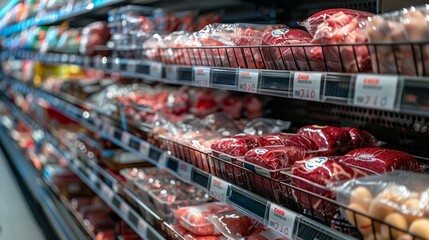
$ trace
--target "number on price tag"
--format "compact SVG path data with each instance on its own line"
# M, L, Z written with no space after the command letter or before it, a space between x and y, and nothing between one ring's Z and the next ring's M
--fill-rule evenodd
M270 227L274 230L292 240L292 236L294 228L296 216L296 214L286 209L275 204L271 203L269 211L268 221L269 227Z
M162 77L162 63L156 62L151 62L150 65L150 76L157 79L161 79Z
M390 110L395 109L395 103L398 83L399 79L398 76L387 76L379 75L363 74L359 74L356 79L355 85L354 100L354 104L359 106L379 108L386 109Z
M109 200L112 200L114 196L114 193L113 192L106 184L102 183L101 188L102 192L106 195Z
M179 162L178 168L177 171L178 176L184 181L190 183L191 179L192 167L191 165L183 162Z
M140 152L143 156L143 158L147 159L149 156L150 147L149 143L145 142L146 141L141 141L140 144L139 150Z
M210 185L210 189L209 194L214 198L222 202L226 202L227 198L228 189L229 187L229 183L219 178L212 176L211 178Z
M121 212L122 212L127 216L130 210L130 207L125 202L121 202L120 204L120 208Z
M198 86L206 87L210 86L210 68L204 67L195 67L193 68L194 84Z
M127 132L123 132L122 134L121 141L123 144L128 145L131 137L131 136L132 135Z
M127 72L130 73L135 73L136 71L137 62L133 60L128 60L127 65Z
M293 85L293 94L294 98L309 100L318 101L320 100L320 93L322 74L318 73L299 72L295 72L294 74Z
M166 79L169 81L176 82L178 80L177 77L178 73L178 69L176 65L167 65L166 70Z
M259 75L259 71L255 70L241 69L239 70L238 83L238 90L246 92L257 93L258 89Z

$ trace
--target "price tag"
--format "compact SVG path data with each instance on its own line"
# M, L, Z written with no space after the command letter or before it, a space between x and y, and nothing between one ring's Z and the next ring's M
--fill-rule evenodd
M259 75L259 71L255 70L241 69L239 70L238 81L238 90L246 92L257 93L258 89Z
M154 78L161 79L162 77L162 63L156 62L151 62L150 65L150 76Z
M308 100L319 101L320 99L320 93L322 74L318 73L299 72L295 72L294 74L293 83L293 97L295 98Z
M398 76L392 76L364 74L359 74L356 78L355 86L354 99L354 104L360 106L377 108L388 109L395 109L395 103L398 83L399 79Z
M158 165L163 168L165 168L167 163L168 157L168 153L166 152L162 152L162 153L159 159Z
M125 144L123 145L128 145L131 137L131 133L130 135L128 132L124 132L122 133L121 142Z
M191 179L192 166L189 164L183 162L179 162L178 168L177 171L178 176L184 181L190 183Z
M137 62L133 60L128 60L127 63L127 72L130 73L135 73L136 71Z
M130 210L130 207L125 202L121 202L120 204L120 208L121 212L122 212L126 215L124 216L127 216Z
M113 199L114 196L114 192L106 185L107 184L101 183L102 184L101 187L102 192L105 194L110 201Z
M150 147L149 143L145 142L146 141L142 141L141 140L139 149L140 153L144 156L142 157L146 159L149 157L149 153Z
M206 67L193 67L194 84L198 86L206 87L210 86L210 68Z
M277 232L285 236L290 239L292 239L293 229L294 231L295 220L297 216L296 214L286 209L275 204L271 203L269 211L268 221L269 227L270 227Z
M178 73L178 69L176 65L167 65L166 68L166 79L169 81L176 82L178 80L177 77Z
M147 228L148 228L147 224L143 219L139 219L138 222L138 226L137 226L141 231L139 232L141 232L143 236L147 236Z
M226 202L227 198L227 194L229 186L229 183L228 183L221 179L213 176L212 175L210 185L210 189L209 194L214 198L222 202Z

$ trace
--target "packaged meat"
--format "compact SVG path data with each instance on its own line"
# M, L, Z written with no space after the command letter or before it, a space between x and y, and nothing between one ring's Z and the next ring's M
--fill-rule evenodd
M382 239L402 239L401 236L407 233L413 235L419 239L429 239L429 234L427 230L429 219L429 191L427 183L429 180L426 174L415 173L406 171L394 171L381 175L375 175L339 183L335 188L338 201L347 207L341 211L353 226L356 226L363 236L369 237L372 234L380 235ZM422 224L426 226L424 230L418 226Z
M338 162L335 158L329 157L311 157L295 162L291 174L292 184L300 188L328 198L335 199L335 192L328 187L336 182L348 180L364 176L367 174L357 169L352 168L342 163ZM335 212L335 210L331 204L327 204L321 199L317 198L299 190L295 190L294 193L296 196L299 203L312 209L324 212L326 214L331 214Z
M309 126L306 126L299 129L297 133L302 136L306 137L310 139L318 146L319 150L324 150L324 155L336 155L341 154L345 152L349 149L350 145L351 138L349 132L345 129L340 128L331 126L324 126L313 125Z
M306 137L297 134L283 133L273 133L265 136L263 137L266 139L273 145L295 146L304 148L306 150L317 150L318 146L310 139Z
M255 228L252 223L251 218L236 210L232 211L213 214L210 218L210 220L214 225L223 235L229 239L240 239L249 237L255 230Z
M196 235L195 235L191 233L186 233L184 236L185 240L226 240L228 239L221 235L210 236L210 235L205 236L207 235L202 236Z
M231 161L231 157L244 156L246 152L254 148L259 147L271 145L269 141L261 137L253 135L237 135L229 137L222 138L213 143L211 147L214 151L215 155L225 157Z
M378 141L373 135L366 131L360 129L347 127L343 129L345 129L349 132L351 140L350 142L350 146L352 149L368 147L373 147L377 146L379 142Z
M289 239L281 235L275 231L267 227L264 226L259 228L248 238L246 239L251 240L287 240Z
M395 150L382 148L361 148L352 151L341 157L340 162L360 169L366 172L373 174L380 174L391 171L396 170L404 170L420 172L420 167L419 162L412 156L407 153Z
M82 35L80 43L80 52L81 54L92 55L94 54L94 47L97 45L105 45L110 37L110 32L105 22L94 22L84 27L82 31Z
M214 214L233 210L233 208L226 204L218 202L209 203L197 206L188 207L184 207L176 209L174 216L176 220L181 226L189 231L194 234L200 236L204 236L219 235L220 233L209 220L209 217Z
M313 60L309 58L311 47L301 47L295 45L304 44L309 44L313 38L305 31L298 29L283 28L285 29L276 29L265 32L262 37L262 45L266 45L271 47L263 47L263 57L264 57L267 69L280 70L293 70L308 71L313 69L312 64ZM284 45L294 45L289 47Z
M246 134L252 135L256 135L260 136L272 133L279 132L289 129L291 122L287 121L277 120L279 119L259 118L256 119L254 119L245 125L244 132Z

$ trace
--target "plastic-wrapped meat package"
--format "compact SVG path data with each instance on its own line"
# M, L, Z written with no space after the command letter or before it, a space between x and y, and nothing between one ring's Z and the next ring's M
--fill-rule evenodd
M252 119L261 118L263 113L262 112L264 102L261 101L261 99L254 95L250 95L250 94L245 96L243 101L244 103L244 107L243 112L247 119Z
M345 129L331 126L327 126L309 125L311 126L306 126L299 129L297 133L302 136L306 137L312 140L325 155L336 155L341 154L345 152L350 148L350 144L351 138L349 132Z
M259 228L248 238L246 239L251 240L287 240L289 239L283 236L271 229L267 227L264 226Z
M169 48L164 50L166 51L160 54L164 57L162 62L169 64L197 65L208 65L207 61L199 55L200 49L194 47L200 47L201 43L199 39L195 37L195 35L185 32L174 32L166 36L164 40L166 41ZM184 48L182 49L169 49L171 48Z
M292 184L300 188L325 197L335 199L335 194L329 187L330 185L340 181L344 181L364 176L366 176L365 172L355 169L337 161L336 159L327 157L315 157L311 158L307 158L300 161L296 161L292 169ZM319 198L298 190L294 190L294 193L299 203L314 210L333 216L336 210L335 207Z
M253 135L258 135L260 136L271 133L280 132L289 129L291 122L274 119L264 118L257 118L247 123L244 129L244 133L246 134Z
M110 31L105 22L95 22L90 24L83 28L82 33L82 35L80 43L80 53L87 55L91 55L94 54L94 47L97 45L105 45L110 37Z
M224 137L228 136L235 135L242 133L242 129L241 129L233 118L228 114L224 112L216 112L218 113L211 114L204 118L203 121L204 125L211 129L211 130L216 132L220 135Z
M152 61L160 61L161 59L160 55L161 56L160 52L161 52L160 48L164 48L168 46L167 45L164 40L164 37L159 34L153 34L149 39L145 41L143 45L144 51L144 57Z
M192 106L190 110L194 115L201 118L218 111L218 106L215 100L214 96L213 91L209 90L200 90L202 91L198 91L193 94L194 98L192 100Z
M211 236L207 235L201 236L190 233L186 233L184 236L185 239L188 240L227 240L227 238L221 235L217 235Z
M318 146L310 139L306 137L302 136L298 134L284 133L273 133L265 136L263 137L269 141L270 141L271 145L295 146L304 148L306 150L318 150Z
M220 104L220 109L221 107L222 111L228 114L233 118L239 118L241 115L243 108L244 103L243 103L242 99L236 96L229 96L222 100Z
M256 230L252 222L251 218L236 210L232 211L213 214L209 219L214 225L223 235L229 239L240 239L248 237Z
M313 63L313 59L309 58L311 47L304 47L296 46L288 47L283 45L289 45L309 44L313 38L305 31L298 29L293 29L285 28L283 29L277 29L265 32L262 37L262 44L270 46L270 47L263 48L263 57L264 57L267 69L280 70L296 70L307 71L315 69L321 69L320 63ZM317 64L320 66L313 66L313 64ZM281 47L275 45L282 45Z
M366 172L374 174L381 174L390 171L397 170L420 171L420 166L418 161L414 157L407 153L395 150L382 148L361 148L352 151L348 153L341 158L340 162L360 169Z
M188 113L190 108L190 101L189 96L187 92L187 88L183 87L177 91L171 92L167 98L166 107L165 111L170 112L176 115L180 115L186 113Z
M228 211L232 211L233 209L232 207L226 204L218 202L203 204L198 206L184 207L176 209L174 216L177 222L184 228L190 232L196 235L203 236L208 236L217 235L221 234L210 221L209 218L214 214L223 212Z
M370 147L374 147L378 145L378 141L373 135L366 131L360 129L354 128L347 127L343 128L345 129L349 132L351 139L350 143L350 147L353 149L359 148Z
M318 44L330 44L353 43L364 43L368 41L366 34L359 24L373 14L365 12L348 9L328 9L316 13L301 23L313 37L311 43ZM312 59L320 61L326 69L311 69L321 71L325 70L339 72L367 72L371 71L371 60L368 47L363 45L357 46L342 46L338 48L335 46L325 46L321 47L317 46L312 49L310 55Z

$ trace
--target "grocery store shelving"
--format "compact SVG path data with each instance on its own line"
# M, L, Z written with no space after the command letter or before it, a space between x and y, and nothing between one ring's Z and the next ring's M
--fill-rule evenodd
M50 64L73 64L105 71L107 73L116 73L124 76L152 81L159 81L167 84L186 85L247 92L281 97L359 107L424 116L429 116L428 107L429 98L424 91L429 90L428 77L392 75L319 72L306 72L271 70L255 70L231 68L173 65L164 65L158 62L130 59L96 56L92 57L73 54L61 54L55 53L41 54L37 52L21 50L5 51L0 53L0 59L31 59ZM370 93L361 87L361 83L367 78L378 79L384 90L376 94ZM316 80L317 84L309 88L302 88L297 83L302 75ZM251 78L243 78L244 74L248 76L251 72ZM196 71L200 76L196 78Z
M276 204L258 195L212 175L184 161L173 156L148 142L141 139L130 132L122 130L115 126L115 123L103 122L98 118L96 113L84 111L73 105L48 93L29 86L21 82L10 79L5 79L18 91L23 94L31 93L46 100L50 103L52 107L61 112L66 116L93 131L98 133L104 138L112 142L126 150L139 156L160 168L166 169L171 174L184 181L196 186L205 191L211 196L219 200L229 204L256 220L290 237L293 235L299 238L308 239L316 237L319 239L353 239L352 237L345 235L282 206ZM280 209L292 218L281 221L270 219L270 213L275 208ZM277 226L283 225L286 229L291 228L294 229L286 234ZM72 162L73 168L77 171L76 166L77 162ZM14 105L9 104L10 109L16 109ZM85 181L89 179L87 176Z
M14 142L7 132L7 126L11 126L3 121L0 127L0 140L8 154L11 158L22 178L30 190L31 193L40 205L46 214L50 222L54 228L60 239L87 239L87 234L72 220L73 216L70 215L67 208L63 204L50 189L48 185L43 180L31 163L25 159L23 153Z

